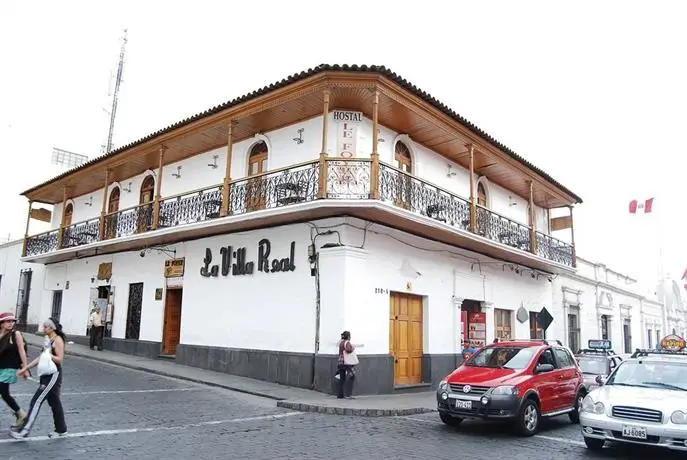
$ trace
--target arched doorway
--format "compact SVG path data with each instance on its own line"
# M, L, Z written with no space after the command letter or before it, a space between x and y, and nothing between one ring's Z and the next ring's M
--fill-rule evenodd
M73 210L73 205L72 203L68 203L65 207L63 218L63 222L62 223L63 227L67 227L71 226L72 222Z
M138 210L137 229L138 233L150 230L152 226L153 204L155 192L155 179L152 175L148 175L142 182L139 195L139 206Z
M116 237L117 217L118 217L116 213L119 211L120 189L117 185L111 191L109 196L107 210L107 216L105 222L105 238L109 239Z
M249 179L247 183L246 194L246 211L249 212L264 209L266 200L265 181L263 177L253 179ZM267 144L262 140L251 147L248 159L248 177L258 176L267 171L268 149Z
M412 181L413 167L411 154L409 149L404 143L399 141L395 146L395 166L406 174L399 173L395 200L395 204L400 207L407 209L411 208L412 202L411 198L412 194Z

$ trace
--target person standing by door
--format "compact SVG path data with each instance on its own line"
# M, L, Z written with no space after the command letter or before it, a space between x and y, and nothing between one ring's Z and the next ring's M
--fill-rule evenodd
M15 418L12 428L18 428L25 422L27 415L19 406L10 393L10 385L17 382L17 370L26 366L27 361L25 345L22 335L19 331L15 329L16 319L12 313L0 313L0 395L5 403L9 406L12 411Z
M102 323L102 318L100 306L96 306L94 310L91 314L89 319L90 329L90 349L94 349L95 346L99 350L103 350L103 339L104 327Z
M16 439L26 438L31 431L43 403L46 399L52 410L55 430L49 434L50 439L67 435L67 429L64 412L60 396L62 384L62 365L64 361L66 337L62 331L62 326L55 318L49 318L43 324L43 329L46 335L43 351L48 351L55 366L52 373L40 375L39 380L40 385L32 399L28 415L23 425L16 431L11 431L10 436ZM38 365L41 357L39 356L27 365L16 371L18 376L25 376L30 369Z

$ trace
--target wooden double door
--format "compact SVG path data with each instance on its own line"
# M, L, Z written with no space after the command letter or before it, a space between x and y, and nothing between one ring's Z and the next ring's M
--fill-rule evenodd
M166 355L175 355L177 347L180 341L181 314L182 312L182 296L183 290L180 288L168 288L166 292L163 334L163 342L162 353Z
M423 297L405 293L391 292L390 297L390 315L389 330L390 352L394 359L394 385L400 385L418 384L422 382L423 331Z

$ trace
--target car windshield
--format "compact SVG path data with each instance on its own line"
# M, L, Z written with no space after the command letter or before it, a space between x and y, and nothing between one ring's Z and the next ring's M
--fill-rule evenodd
M601 357L579 356L577 358L579 365L581 369L584 374L605 375L608 373L608 366L607 359Z
M468 361L467 366L495 368L523 369L527 368L535 353L536 348L530 347L488 347L480 350Z
M632 386L652 388L660 388L674 390L687 391L687 362L678 362L664 361L656 362L639 360L637 361L628 361L621 364L617 370L609 379L605 385L613 385Z

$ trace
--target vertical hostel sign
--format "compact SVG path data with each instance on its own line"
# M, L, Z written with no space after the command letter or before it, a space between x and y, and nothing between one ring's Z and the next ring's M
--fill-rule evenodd
M337 155L344 158L352 158L356 156L357 134L359 124L362 122L362 112L334 110L333 113L333 118L337 125Z

